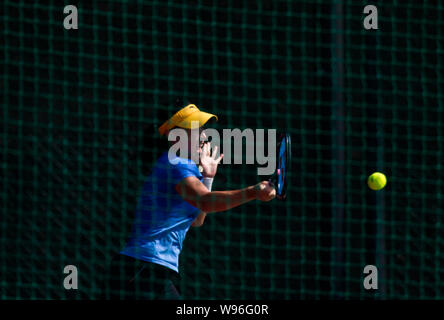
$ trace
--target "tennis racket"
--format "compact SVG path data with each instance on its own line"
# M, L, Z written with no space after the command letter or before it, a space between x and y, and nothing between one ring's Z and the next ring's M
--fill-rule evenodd
M289 178L289 173L291 166L291 138L289 134L283 133L279 138L277 146L277 160L276 171L270 179L270 181L276 189L276 195L277 199L281 200L285 200L287 195L287 189Z

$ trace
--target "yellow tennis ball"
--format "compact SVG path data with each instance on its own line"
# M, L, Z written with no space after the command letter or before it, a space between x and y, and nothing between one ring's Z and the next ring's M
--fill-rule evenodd
M386 176L382 173L376 172L372 174L371 174L368 179L368 182L367 182L370 189L375 190L379 190L385 187L385 186L387 182Z

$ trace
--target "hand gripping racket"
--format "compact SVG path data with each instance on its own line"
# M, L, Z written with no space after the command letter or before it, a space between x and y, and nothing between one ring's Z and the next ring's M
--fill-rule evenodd
M277 159L276 172L272 176L269 181L275 186L276 190L276 195L277 199L281 200L285 200L287 195L287 189L289 178L289 173L291 166L291 138L289 134L282 134L279 138L277 146Z

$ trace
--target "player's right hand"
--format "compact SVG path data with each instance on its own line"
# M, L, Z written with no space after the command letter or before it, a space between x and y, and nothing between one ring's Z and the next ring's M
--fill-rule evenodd
M276 191L272 184L268 181L262 181L255 186L256 194L256 199L257 199L264 202L272 200L276 195Z

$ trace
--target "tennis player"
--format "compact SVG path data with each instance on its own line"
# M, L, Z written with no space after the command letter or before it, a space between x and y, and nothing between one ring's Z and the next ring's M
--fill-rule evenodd
M184 128L188 135L188 151L189 159L177 158L170 160L166 149L154 165L144 184L139 200L130 238L124 247L111 263L111 277L108 289L111 299L181 299L177 288L179 256L186 234L190 227L199 227L203 225L207 214L231 209L253 200L270 201L275 197L276 191L269 182L264 181L252 186L236 190L212 191L212 183L223 155L216 158L216 146L211 155L209 142L193 144L191 140L191 121L198 121L200 132L209 119L218 117L212 114L201 111L194 104L190 104L180 110L158 128L158 132L165 140L172 128ZM200 161L197 165L191 158L192 152L198 152ZM192 145L200 146L199 150L191 150ZM197 168L200 163L202 172ZM169 144L179 143L175 141Z

